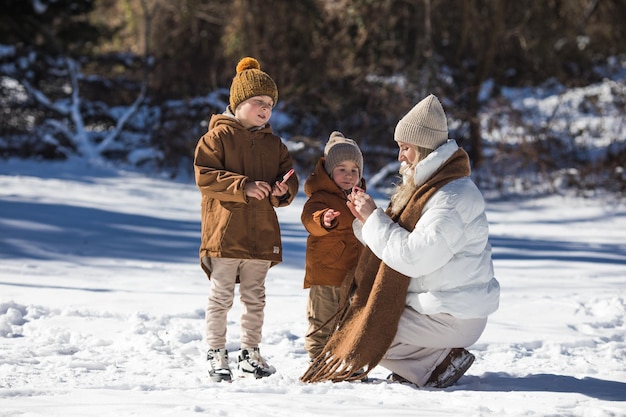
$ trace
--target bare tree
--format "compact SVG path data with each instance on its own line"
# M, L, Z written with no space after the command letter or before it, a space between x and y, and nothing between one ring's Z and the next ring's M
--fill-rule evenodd
M69 56L62 56L55 60L48 59L49 63L60 62L62 71L58 76L58 81L62 84L61 88L50 89L47 80L41 80L38 85L32 82L29 78L30 71L26 69L18 81L36 104L46 109L50 116L43 124L43 134L49 141L59 143L53 138L60 135L69 143L69 147L92 162L96 162L102 159L105 154L113 149L119 148L116 143L129 120L134 116L145 99L149 78L149 35L145 37L145 42L143 60L143 75L140 84L139 92L133 102L120 114L114 116L110 113L100 115L99 118L112 120L112 126L104 132L94 132L85 118L95 118L92 113L86 114L86 107L81 94L81 82L84 78L77 60ZM143 13L147 35L150 30L150 24L155 9L149 10L146 0L142 0ZM66 154L72 153L71 149L66 149L62 152ZM30 60L31 65L35 65L35 60Z

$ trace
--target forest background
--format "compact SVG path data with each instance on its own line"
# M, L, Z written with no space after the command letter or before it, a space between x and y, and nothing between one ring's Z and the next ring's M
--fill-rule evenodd
M176 177L190 172L194 146L206 129L211 114L223 112L237 61L244 56L255 56L279 86L279 99L271 124L288 144L300 174L309 173L331 131L339 130L358 141L365 153L366 173L372 173L374 185L381 176L395 172L396 149L391 139L397 120L425 95L433 92L442 100L450 121L450 136L469 152L477 182L482 188L505 192L557 192L564 188L588 195L603 189L620 196L626 195L626 142L625 133L626 87L623 77L607 84L612 103L607 107L600 94L590 94L577 104L583 113L623 115L618 127L588 126L558 116L559 102L550 116L541 120L528 116L529 109L512 106L505 91L511 88L537 88L564 97L569 89L586 86L611 78L613 71L626 69L626 0L515 1L493 0L263 0L204 1L191 0L3 0L0 23L0 157L55 159L81 158L130 165Z

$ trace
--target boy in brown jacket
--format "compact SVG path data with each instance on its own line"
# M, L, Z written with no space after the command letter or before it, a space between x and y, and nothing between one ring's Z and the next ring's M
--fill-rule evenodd
M297 194L298 180L296 174L283 181L293 164L287 148L269 125L270 116L278 98L277 86L269 75L260 70L260 64L256 59L247 57L239 61L230 90L229 106L223 114L211 116L208 132L198 142L195 151L194 166L196 182L202 196L202 232L200 252L200 263L211 283L206 312L206 336L208 345L209 377L213 382L230 381L232 377L226 345L227 315L233 304L235 286L238 282L243 309L241 320L241 352L238 357L237 367L243 375L259 378L271 375L275 371L260 354L259 345L261 341L265 302L265 279L269 268L282 261L281 235L275 208L289 205Z
M331 135L324 151L324 156L319 159L313 172L306 180L304 190L309 198L304 205L301 220L309 235L307 239L304 288L310 288L306 312L309 326L305 342L305 347L311 359L321 352L332 329L332 324L327 322L336 313L340 306L340 287L348 272L356 266L362 247L353 232L352 223L355 218L346 205L347 195L357 186L365 189L365 182L362 178L363 159L360 149L354 140L346 138L341 132L335 131Z

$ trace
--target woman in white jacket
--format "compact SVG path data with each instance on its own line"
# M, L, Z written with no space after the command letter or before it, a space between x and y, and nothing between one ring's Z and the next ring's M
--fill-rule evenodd
M390 379L402 382L408 381L417 385L443 388L454 384L472 364L474 356L465 349L476 342L484 330L488 315L497 310L499 303L499 284L494 276L484 200L480 192L469 176L469 158L448 135L446 116L439 101L434 95L430 95L415 106L397 125L394 138L398 145L403 183L397 187L387 212L377 207L371 196L359 190L353 192L348 205L356 218L353 227L358 238L388 267L410 278L406 294L405 307L401 314L395 335L379 364L392 371ZM434 191L421 207L417 222L406 229L392 217L405 209L417 190L427 184L433 177L444 173L453 157L461 160L461 155L468 175L456 177Z

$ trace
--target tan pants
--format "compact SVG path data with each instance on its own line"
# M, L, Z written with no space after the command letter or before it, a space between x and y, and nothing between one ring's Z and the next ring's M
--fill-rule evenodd
M448 314L426 315L421 314L411 308L407 307L402 314L396 335L390 347L379 364L380 365L420 386L424 386L433 371L445 358L452 348L468 347L476 342L486 326L487 318L471 319L458 319Z
M271 263L270 261L258 260L223 258L210 258L211 277L210 281L211 285L206 312L206 335L208 346L213 349L224 348L226 344L227 315L233 304L237 274L239 274L240 283L239 290L242 307L241 324L241 347L258 347L262 338L262 329L264 318L265 296L265 279Z
M307 332L308 334L318 329L320 330L306 337L304 346L309 354L310 358L313 358L319 354L324 347L332 329L332 322L320 329L320 327L330 319L337 311L340 306L340 287L336 286L325 286L315 285L310 287L306 313L309 325Z

